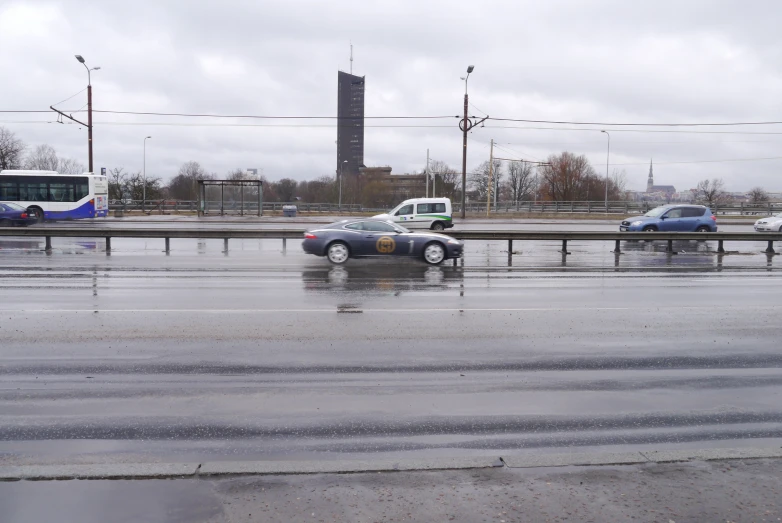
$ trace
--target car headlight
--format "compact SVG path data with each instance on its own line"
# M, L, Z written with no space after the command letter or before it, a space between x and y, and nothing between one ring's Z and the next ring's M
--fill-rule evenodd
M644 222L640 221L635 221L630 224L633 226L638 226L642 224Z
M461 243L459 240L455 239L449 239L447 243L451 244L460 245Z

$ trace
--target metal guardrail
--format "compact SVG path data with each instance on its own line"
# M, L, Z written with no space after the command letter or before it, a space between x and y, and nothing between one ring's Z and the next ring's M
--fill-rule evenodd
M508 255L510 260L514 241L561 241L562 248L560 252L564 255L570 254L567 250L568 241L615 241L615 247L613 252L617 255L621 254L621 241L658 240L667 241L667 252L673 252L673 242L686 240L711 241L718 241L718 253L725 253L724 242L748 242L767 241L766 254L774 254L774 241L782 241L782 233L732 232L701 233L693 232L611 232L577 231L529 231L469 230L467 231L448 231L446 234L462 240L496 240L508 242ZM14 228L0 228L0 236L45 237L45 251L52 252L51 238L56 237L91 237L104 238L106 242L106 252L111 253L111 238L160 238L165 240L165 252L170 253L170 238L213 239L224 239L225 252L227 252L229 239L282 239L284 251L287 239L301 239L306 229L257 229L223 228L196 229L186 228L118 228L98 227L92 228L70 227L42 227Z

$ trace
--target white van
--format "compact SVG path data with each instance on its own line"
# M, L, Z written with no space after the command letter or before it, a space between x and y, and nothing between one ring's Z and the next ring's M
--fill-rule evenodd
M404 201L389 212L375 216L375 218L387 219L400 224L407 228L424 228L434 230L442 230L453 227L451 201L447 198L417 198Z

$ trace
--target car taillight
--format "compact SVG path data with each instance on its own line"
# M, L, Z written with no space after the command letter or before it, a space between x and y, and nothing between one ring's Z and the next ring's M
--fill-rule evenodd
M304 236L305 239L317 239L317 236L311 233L305 233Z
M714 215L713 216L712 214L711 219L715 221L717 220L717 217Z
M29 218L28 217L27 213L22 213L21 216L22 220L23 219Z

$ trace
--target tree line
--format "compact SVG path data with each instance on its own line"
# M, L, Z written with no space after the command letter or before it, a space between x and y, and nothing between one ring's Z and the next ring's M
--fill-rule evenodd
M467 196L469 201L483 203L496 194L498 202L518 202L534 200L553 201L602 201L607 196L610 201L627 200L627 176L625 171L615 171L607 178L597 173L585 156L567 152L550 155L544 162L506 161L483 162L468 174ZM339 198L339 179L332 175L324 175L311 180L299 181L287 177L271 182L261 176L255 176L241 169L235 169L222 176L208 171L197 162L189 161L184 163L167 184L158 176L144 176L141 171L129 171L122 167L113 167L107 171L110 199L117 200L165 199L198 200L198 180L222 179L233 180L259 180L263 182L263 200L271 202L287 202L336 203ZM45 144L29 147L11 131L0 126L0 169L50 170L65 174L86 172L86 167L75 159L59 157L54 148ZM397 204L398 195L389 190L388 185L376 179L347 175L342 181L342 203L360 204L366 207L387 207ZM441 160L431 160L427 171L421 170L417 174L428 173L437 195L458 201L462 198L461 173ZM699 181L694 191L695 200L711 206L726 202L730 199L722 179L716 178ZM761 187L755 187L746 195L751 203L761 204L769 201L769 194ZM228 199L239 199L239 188L225 187Z

